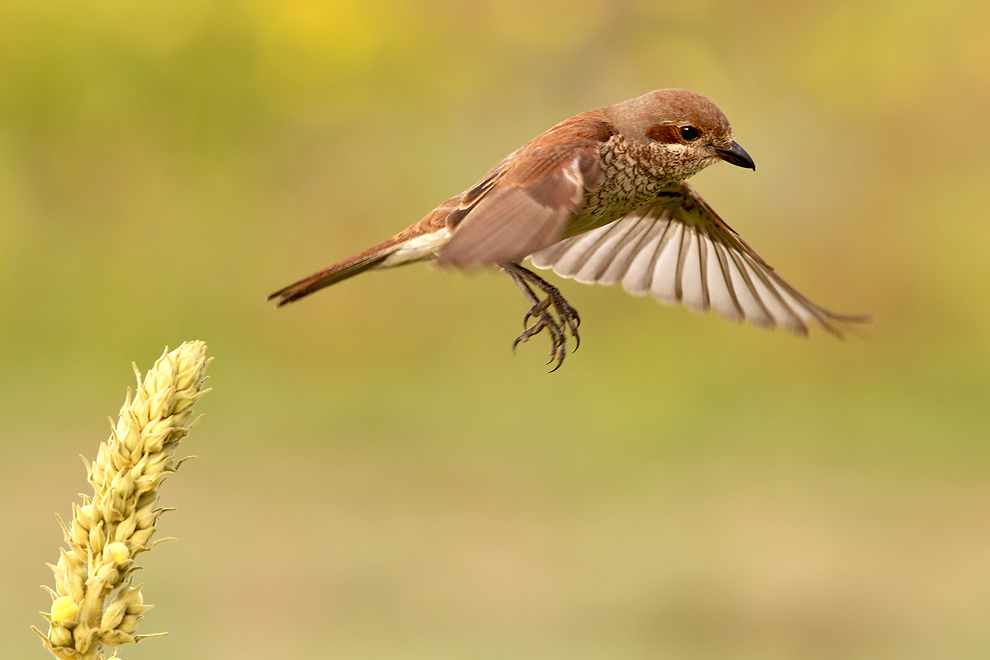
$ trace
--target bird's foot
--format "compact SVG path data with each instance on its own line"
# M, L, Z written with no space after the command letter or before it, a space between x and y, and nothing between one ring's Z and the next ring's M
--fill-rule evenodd
M546 329L551 339L551 347L547 364L558 361L557 368L566 356L566 333L564 324L553 316L549 310L550 302L549 296L535 305L525 315L523 323L525 329L514 341L512 345L513 353L519 344L527 341ZM535 320L533 324L529 325L530 320Z
M530 271L516 264L507 264L503 267L520 289L533 304L524 317L523 324L525 329L515 340L512 347L514 352L518 344L525 342L545 329L549 334L551 341L548 364L557 363L551 371L556 371L561 365L567 353L567 336L568 330L575 340L575 351L580 344L578 329L580 318L576 309L571 306L555 287ZM541 299L533 290L532 286L544 293L545 297ZM530 326L531 319L536 321Z

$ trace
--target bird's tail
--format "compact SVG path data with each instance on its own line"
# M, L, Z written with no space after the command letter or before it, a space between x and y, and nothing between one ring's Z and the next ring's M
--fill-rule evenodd
M281 289L273 293L266 298L270 301L275 299L279 307L315 292L321 289L351 277L378 266L399 247L393 239L331 266Z

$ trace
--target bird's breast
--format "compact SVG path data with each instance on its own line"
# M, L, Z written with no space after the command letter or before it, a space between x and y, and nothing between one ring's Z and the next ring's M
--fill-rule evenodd
M656 177L644 159L648 154L639 153L618 136L614 136L601 146L601 176L599 185L594 189L585 192L582 207L570 218L564 238L571 237L609 223L628 214L654 199L664 187L673 182Z

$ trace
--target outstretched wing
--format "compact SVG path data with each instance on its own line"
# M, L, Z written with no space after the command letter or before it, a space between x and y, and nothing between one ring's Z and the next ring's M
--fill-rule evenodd
M687 184L682 182L665 189L656 201L612 223L565 240L532 255L533 264L538 268L552 268L557 274L583 283L614 284L620 282L625 290L634 295L650 294L664 304L680 303L698 312L711 309L724 318L738 322L747 321L770 329L779 325L797 334L807 335L809 325L818 325L835 335L843 336L839 323L867 321L866 317L838 315L818 307L786 282L743 241Z
M610 127L591 113L584 113L554 127L505 159L474 187L464 193L460 208L451 213L447 220L452 239L437 253L438 265L455 267L488 266L519 260L560 240L570 217L581 205L585 191L596 188L600 180L600 146L610 134Z

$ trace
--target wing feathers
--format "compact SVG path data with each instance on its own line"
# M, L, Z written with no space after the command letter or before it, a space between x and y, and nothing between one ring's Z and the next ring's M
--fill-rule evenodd
M684 226L680 223L671 222L665 241L659 246L650 291L655 299L665 304L676 304L679 300L680 291L678 265L680 261L681 244L684 233Z
M708 239L707 243L709 252L709 268L708 272L709 292L712 307L719 315L728 320L738 322L745 320L746 316L738 300L734 287L728 259L725 254L724 248L714 241Z
M556 242L563 233L569 215L580 205L584 191L580 155L572 155L569 161L551 170L551 164L543 163L532 174L538 178L526 185L494 187L489 194L481 196L475 206L469 210L454 231L450 242L439 251L438 264L465 267L476 265L492 265L516 260Z
M599 281L604 284L612 284L621 281L624 288L633 295L644 295L649 292L658 247L669 227L669 223L662 221L651 223L643 218L640 223L648 226L648 230L639 245L639 249L630 253L629 258L625 263L616 261L611 264L606 277Z
M456 221L450 225L451 239L437 254L437 263L442 266L467 267L493 265L520 260L559 241L572 214L581 207L585 191L595 189L601 177L599 148L609 134L608 127L592 113L586 113L556 126L504 160L463 196L461 207L450 215Z
M650 229L649 223L640 222L631 224L615 237L614 249L609 250L607 245L600 245L593 256L581 269L575 279L583 283L593 283L602 280L606 273L613 273L619 270L624 271L629 261L635 254L642 239ZM614 281L614 274L610 279Z
M735 322L747 321L763 327L772 328L779 325L799 335L807 335L809 325L817 325L839 336L843 335L838 323L866 321L863 317L840 316L817 307L780 277L683 182L672 186L653 203L612 223L558 243L532 255L533 263L537 268L551 268L559 275L587 283L612 284L620 281L625 290L634 295L650 294L664 304L680 303L695 311L714 310L719 316Z
M681 274L680 284L681 292L681 302L690 309L699 312L706 311L709 307L705 277L705 266L700 242L701 238L700 234L693 232L684 232L684 239L685 247L682 251Z

